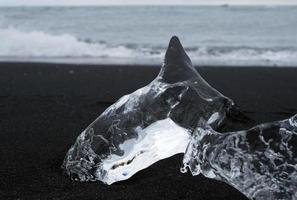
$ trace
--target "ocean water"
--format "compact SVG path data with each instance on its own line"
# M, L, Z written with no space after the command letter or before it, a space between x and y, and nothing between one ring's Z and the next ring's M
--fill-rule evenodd
M171 35L177 35L180 39L195 65L231 65L236 66L247 65L280 66L297 66L297 6L283 6L277 7L265 6L133 6L131 7L9 7L0 7L0 60L34 60L50 62L60 61L67 62L148 64L152 63L159 64L162 60Z

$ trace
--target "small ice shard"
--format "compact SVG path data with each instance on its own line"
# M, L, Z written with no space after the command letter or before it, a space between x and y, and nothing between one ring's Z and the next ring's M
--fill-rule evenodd
M231 185L251 199L262 200L280 200L297 199L297 114L289 119L281 121L263 124L257 126L246 131L242 131L225 133L219 133L215 131L205 123L200 123L194 133L184 156L182 172L186 172L188 167L193 175L202 174L207 177L223 181Z
M213 88L203 79L192 65L177 37L172 37L169 44L165 57L165 61L158 76L148 85L128 95L124 96L106 110L79 135L75 143L69 150L64 160L62 167L66 173L76 180L85 181L94 181L98 180L108 184L127 179L137 172L151 165L159 160L166 158L179 153L184 153L190 138L190 130L194 129L200 117L207 119L209 124L216 129L223 121L226 115L231 110L233 110L234 104L232 100L226 97Z

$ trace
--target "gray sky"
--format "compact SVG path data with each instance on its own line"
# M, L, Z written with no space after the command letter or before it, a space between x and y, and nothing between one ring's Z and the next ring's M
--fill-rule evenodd
M29 6L34 5L191 5L195 4L200 5L209 5L226 4L255 5L293 5L291 4L297 5L297 0L0 0L0 6L17 6L21 5L21 6L25 5Z

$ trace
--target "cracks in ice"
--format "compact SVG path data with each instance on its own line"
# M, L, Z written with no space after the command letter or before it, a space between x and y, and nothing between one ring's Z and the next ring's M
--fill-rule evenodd
M165 56L165 60L158 76L148 85L128 95L124 96L103 112L77 139L75 143L69 150L65 158L62 166L67 174L76 180L85 181L94 181L98 180L108 184L127 179L139 171L162 159L166 158L178 153L184 153L190 138L190 132L195 128L198 121L201 117L208 119L209 124L216 129L221 125L228 113L234 105L233 101L220 93L209 85L200 75L192 65L190 59L186 54L177 37L173 37L170 42Z
M297 115L286 120L263 124L257 126L246 131L242 131L223 133L219 133L215 131L202 120L201 120L193 134L184 156L184 167L180 170L185 173L188 167L193 175L202 174L207 177L223 181L231 185L251 199L297 199L297 119Z

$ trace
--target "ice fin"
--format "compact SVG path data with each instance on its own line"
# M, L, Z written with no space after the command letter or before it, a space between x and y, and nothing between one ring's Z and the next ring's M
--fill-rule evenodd
M164 64L166 65L179 66L183 66L192 67L192 64L190 59L186 53L178 38L179 37L173 36L170 41L165 55L165 59Z
M166 52L165 57L164 63L161 69L160 73L158 77L162 78L165 82L169 83L180 82L189 80L197 78L197 76L200 77L195 68L193 67L190 59L186 53L178 38L179 37L173 36L170 41Z

